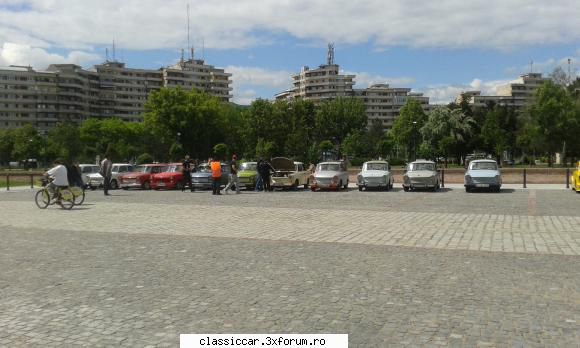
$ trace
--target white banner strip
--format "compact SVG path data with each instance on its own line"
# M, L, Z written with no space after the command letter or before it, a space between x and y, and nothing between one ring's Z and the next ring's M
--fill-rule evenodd
M304 347L319 348L348 348L348 334L180 334L180 348L234 347L273 347L296 348Z

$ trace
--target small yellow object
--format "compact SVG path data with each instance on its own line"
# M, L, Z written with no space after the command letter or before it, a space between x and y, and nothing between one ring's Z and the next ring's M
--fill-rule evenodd
M572 190L577 191L575 192L580 193L580 162L579 160L576 164L576 168L572 171L572 173L570 177L570 183Z

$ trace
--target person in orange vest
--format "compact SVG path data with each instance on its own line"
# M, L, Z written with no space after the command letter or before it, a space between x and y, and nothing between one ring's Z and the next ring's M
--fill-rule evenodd
M210 166L212 174L213 186L212 184L213 190L213 195L221 195L220 190L221 168L221 164L219 160L215 160L210 158Z

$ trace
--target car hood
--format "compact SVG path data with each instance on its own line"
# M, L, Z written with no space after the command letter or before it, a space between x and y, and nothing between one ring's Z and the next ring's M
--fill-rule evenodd
M361 171L359 175L361 175L364 177L382 177L390 174L389 173L388 171L374 170L367 170L365 171Z
M498 171L494 170L471 170L467 172L466 175L470 175L472 177L495 177L495 176L500 174Z
M257 174L257 172L255 171L242 171L238 172L238 177L247 177L256 176Z
M102 178L102 176L98 173L94 173L86 175L90 178Z
M131 173L127 173L123 175L121 175L125 178L135 178L140 177L152 175L150 173L134 172L129 172Z
M293 171L295 170L295 166L293 161L287 158L282 157L272 158L271 163L272 167L277 171Z
M159 178L169 177L182 175L181 172L161 172L163 173L158 173L153 175L154 177Z
M436 175L437 174L436 172L428 171L423 171L419 170L421 171L411 171L406 173L405 175L406 175L409 177L421 178L422 177L431 177Z
M343 174L343 172L333 171L326 171L324 172L319 172L314 174L314 177L317 178L332 178L335 176L339 176Z

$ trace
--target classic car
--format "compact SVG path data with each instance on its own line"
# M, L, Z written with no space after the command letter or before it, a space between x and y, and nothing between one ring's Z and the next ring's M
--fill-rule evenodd
M241 188L251 189L255 188L257 180L257 162L246 162L241 164L238 172L238 176Z
M572 190L577 191L575 192L580 193L580 161L578 161L576 165L576 168L572 171L570 179L570 183Z
M316 191L318 189L334 189L339 190L342 188L347 189L349 181L348 174L345 163L341 161L336 161L334 162L323 162L318 164L314 173L311 178L310 187L312 191Z
M152 174L150 184L152 189L158 190L159 189L182 189L183 185L183 165L180 163L172 163L161 169L161 172L159 173Z
M310 179L310 173L304 168L304 164L301 162L295 162L287 158L281 157L271 159L271 164L275 171L271 178L271 185L275 188L292 188L296 189L297 187L302 185L305 189L308 188Z
M502 181L501 175L496 161L492 160L472 160L469 164L464 177L464 184L466 192L470 192L474 189L482 188L497 192L500 192Z
M363 164L361 171L357 176L357 184L359 191L371 189L375 188L388 190L393 187L394 179L390 169L389 163L385 161L368 161Z
M403 189L407 192L411 190L422 189L430 189L433 191L437 191L440 186L439 176L435 162L426 160L416 160L406 166L403 178Z
M126 190L130 188L137 188L147 190L151 189L151 177L153 174L160 173L167 168L168 164L143 164L135 167L134 171L119 176L119 181L120 187Z
M79 167L81 171L81 175L83 182L83 183L87 188L89 181L90 177L88 176L91 174L98 173L100 169L100 165L90 164L79 164Z
M110 187L111 189L115 189L119 188L119 183L118 179L120 175L133 171L133 165L124 163L114 163L112 167L112 173ZM99 187L103 187L104 178L98 173L97 173L87 175L89 179L88 186L93 190Z
M192 173L192 185L194 189L212 189L212 175L210 165L205 163L198 166L196 172ZM228 184L230 170L229 165L221 162L221 170L220 187L224 187Z

